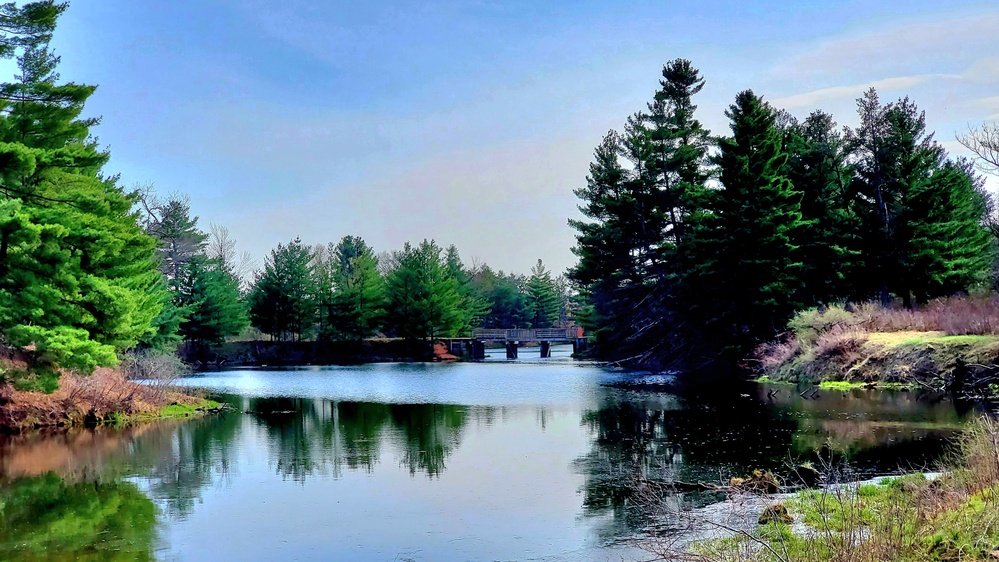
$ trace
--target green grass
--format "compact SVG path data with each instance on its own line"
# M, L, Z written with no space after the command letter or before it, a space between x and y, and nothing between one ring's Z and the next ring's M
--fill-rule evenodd
M831 390L846 391L870 387L870 383L851 381L823 381L819 384L819 388L823 390ZM872 387L883 390L904 390L911 389L912 385L899 382L875 382Z
M914 331L901 331L899 332L873 332L868 335L868 342L888 347L909 346L920 346L937 343L944 344L990 344L999 342L999 336L995 335L947 335L941 331L922 332Z
M843 391L856 389L865 387L866 383L861 382L841 381L823 381L819 384L819 388L823 390L839 390Z
M190 417L201 414L204 410L217 408L221 405L217 401L205 399L195 404L184 404L176 403L165 406L155 413L143 413L127 415L128 414L113 413L105 423L114 426L118 426L127 425L133 423Z

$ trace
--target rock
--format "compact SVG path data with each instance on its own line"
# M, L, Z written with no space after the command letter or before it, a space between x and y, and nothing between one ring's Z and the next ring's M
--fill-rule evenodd
M780 484L775 475L771 471L763 472L759 470L754 470L752 474L746 481L744 486L758 492L771 494L779 492Z
M798 481L806 488L815 488L820 484L822 476L820 472L809 463L805 463L795 467L794 474Z
M793 523L793 518L788 512L787 508L782 504L775 504L765 508L759 517L757 522L761 525L764 525L773 522L788 524Z

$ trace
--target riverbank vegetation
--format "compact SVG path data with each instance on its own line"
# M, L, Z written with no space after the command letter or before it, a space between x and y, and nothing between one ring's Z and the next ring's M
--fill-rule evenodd
M732 363L746 357L755 346L774 337L798 311L831 303L878 301L883 308L913 308L940 297L992 289L997 233L993 202L970 161L949 156L926 128L924 115L908 97L885 104L873 88L857 100L858 126L840 128L832 115L816 110L802 120L770 104L752 90L740 91L726 113L731 129L728 135L713 138L697 119L694 99L706 82L690 61L677 59L663 67L661 86L646 107L629 118L621 131L611 131L596 149L586 186L577 189L584 220L569 220L577 232L578 266L570 272L587 302L580 316L595 338L595 352L604 357L647 366L691 367L721 357Z
M794 316L789 323L789 331L777 341L760 346L756 354L760 371L771 380L815 383L836 381L846 384L899 385L937 390L954 391L979 397L994 394L999 384L999 298L993 297L954 297L936 300L919 309L886 308L876 303L808 309Z
M982 417L965 431L945 472L938 477L928 478L921 473L852 486L838 485L803 491L788 497L767 500L758 527L749 529L719 528L731 536L698 542L683 549L675 549L669 540L657 537L645 546L649 551L667 560L730 561L778 561L845 560L868 561L899 560L921 561L992 560L999 556L999 424L994 420Z

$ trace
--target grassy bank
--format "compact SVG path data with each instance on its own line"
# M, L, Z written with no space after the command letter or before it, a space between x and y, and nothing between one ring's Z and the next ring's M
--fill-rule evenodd
M874 561L897 560L922 561L999 560L999 422L983 418L966 430L946 472L938 478L928 479L922 473L853 486L839 486L805 491L767 503L756 529L732 529L728 537L696 542L683 552L659 552L667 559L710 561L812 561L827 560Z
M0 431L17 432L34 428L105 424L124 424L142 421L190 416L218 406L215 402L177 392L165 384L138 384L128 380L118 369L100 368L87 377L68 372L61 373L58 388L50 393L17 389L11 382L0 384Z
M999 376L999 303L994 299L955 299L934 303L922 310L896 310L867 305L815 309L803 312L791 321L788 331L781 340L760 347L756 354L761 373L770 380L800 383L824 384L830 388L845 389L853 386L914 387L941 390L957 389L979 395L994 393Z

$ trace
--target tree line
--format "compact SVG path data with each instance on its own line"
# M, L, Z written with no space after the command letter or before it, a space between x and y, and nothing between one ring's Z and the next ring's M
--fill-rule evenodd
M565 279L553 277L540 262L529 277L495 272L486 266L464 267L454 247L443 250L431 240L377 257L361 238L349 237L321 248L306 247L297 239L272 251L259 272L252 276L253 260L236 254L234 241L224 226L201 230L185 196L158 197L149 187L126 189L106 167L111 155L91 133L101 119L85 116L85 104L97 87L62 81L57 71L60 60L48 46L66 4L47 1L0 4L0 59L15 59L17 71L10 81L0 84L0 347L25 359L30 367L0 372L0 380L13 381L19 389L54 390L60 367L87 373L97 367L115 365L121 352L141 347L169 351L184 341L199 349L216 345L252 326L277 339L356 339L378 334L411 338L430 338L464 333L474 326L541 327L567 320L569 294Z
M349 235L329 244L309 246L297 238L273 248L258 270L249 255L236 256L235 241L226 228L213 224L208 234L200 229L186 197L176 194L160 200L150 188L139 190L140 225L155 239L162 287L166 289L161 311L153 321L155 332L139 344L161 349L185 341L199 352L217 345L253 326L263 335L277 341L358 341L378 335L425 340L469 334L473 328L542 328L569 324L572 305L568 282L563 276L553 277L540 259L528 276L493 271L487 264L465 267L455 246L443 248L430 239L379 255L359 236Z
M539 259L530 276L496 273L488 265L465 266L455 245L443 248L431 239L415 244L406 243L401 250L378 254L361 238L347 235L335 243L310 247L297 238L272 250L251 283L246 297L253 326L277 340L357 341L377 335L425 340L469 334L475 327L516 328L543 328L569 322L571 298L566 279L553 276Z
M580 263L569 273L583 295L582 321L594 334L598 354L639 363L680 366L717 356L741 357L755 344L780 332L794 311L831 302L872 300L904 306L991 285L996 252L991 199L969 161L950 157L926 129L925 116L908 97L884 104L873 87L858 100L859 126L839 128L830 114L817 110L802 121L773 106L751 90L740 91L727 111L731 133L714 138L697 119L694 101L705 81L690 61L677 58L664 66L660 86L646 108L629 117L621 131L610 131L596 149L586 185L576 191L584 218L568 221L577 232L575 251Z

